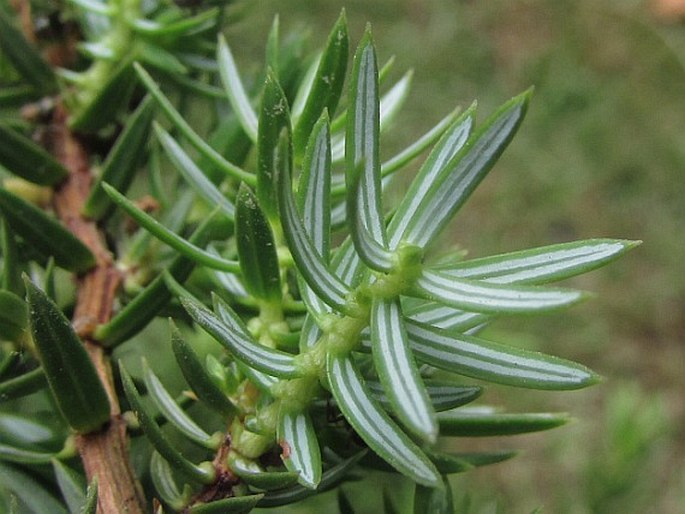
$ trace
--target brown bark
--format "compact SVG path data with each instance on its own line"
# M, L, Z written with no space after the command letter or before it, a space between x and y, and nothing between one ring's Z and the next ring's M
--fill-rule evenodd
M92 270L77 278L77 300L72 324L81 337L109 397L111 408L111 420L100 432L78 436L77 445L89 482L96 476L98 481L98 514L142 514L145 510L145 500L140 486L130 464L125 422L122 418L112 376L111 364L103 348L92 339L92 331L95 326L110 320L115 295L121 279L112 257L96 224L82 216L81 211L90 191L92 179L87 152L76 136L70 131L66 123L68 113L59 105L55 111L49 137L51 151L70 172L69 177L54 194L53 205L57 216L95 254L96 264Z
M213 465L216 471L216 479L213 484L206 486L193 497L188 506L182 512L186 514L190 512L190 508L195 505L201 503L207 503L234 496L233 487L239 483L239 479L227 465L227 458L231 449L231 443L230 436L227 436L220 448L218 450L213 460Z

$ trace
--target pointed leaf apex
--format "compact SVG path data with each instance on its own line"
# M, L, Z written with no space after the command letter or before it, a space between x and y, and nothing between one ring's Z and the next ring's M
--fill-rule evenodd
M370 24L367 24L366 30L359 43L355 57L361 54L369 49L375 53L375 45L373 36Z
M478 101L474 100L464 113L464 115L473 115L477 111L478 105Z
M138 76L142 78L148 76L149 76L147 72L143 66L137 61L134 61L132 65Z
M253 194L252 190L246 183L241 181L238 190L236 197L239 197Z
M347 37L348 31L348 24L345 7L343 7L339 16L335 23L332 33L341 33L343 34L337 37Z
M584 383L583 385L588 387L594 385L605 382L605 377L591 370L589 370L591 374L590 374L588 378Z
M512 97L511 103L519 103L526 108L527 108L529 102L533 95L535 87L531 86L526 90L513 98Z
M163 136L166 132L165 130L157 120L153 120L152 125L157 137L159 137Z
M280 86L278 79L277 73L275 71L271 66L268 66L266 72L266 76L265 83L267 84L272 83Z

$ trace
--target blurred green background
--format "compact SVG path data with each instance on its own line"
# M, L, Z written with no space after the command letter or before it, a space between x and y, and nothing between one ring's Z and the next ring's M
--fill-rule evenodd
M456 105L467 106L477 98L481 119L505 100L534 84L536 90L528 117L509 149L443 238L443 245L458 244L477 256L581 238L608 237L644 240L644 244L619 262L568 284L598 293L594 299L570 311L520 322L501 322L489 329L493 337L583 362L605 376L605 382L587 391L568 393L534 393L491 386L482 402L522 411L551 410L570 411L579 421L558 431L486 443L526 450L518 459L453 478L459 512L496 513L527 513L542 505L546 513L685 513L685 340L685 244L685 22L657 15L654 4L633 0L487 0L350 0L346 2L298 0L243 1L231 7L234 21L227 35L245 74L256 73L263 62L264 42L273 16L280 12L281 32L310 30L312 47L322 44L341 7L345 5L355 46L368 20L372 25L381 62L396 55L395 78L410 67L415 70L412 94L384 144L388 155L424 132ZM399 507L412 501L408 484L374 479L372 491L365 485L345 485L353 504L373 512L380 506L383 485ZM312 512L335 512L334 497L327 495L312 505ZM460 448L483 447L484 441L464 440Z

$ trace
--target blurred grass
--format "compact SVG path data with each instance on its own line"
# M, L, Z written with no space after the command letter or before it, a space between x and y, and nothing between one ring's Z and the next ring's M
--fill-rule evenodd
M408 68L415 68L413 93L386 143L388 153L420 134L456 105L466 106L477 98L482 118L503 101L532 85L537 87L529 114L517 138L444 238L444 244L459 243L477 256L573 239L605 236L645 240L643 245L619 262L571 284L598 293L596 298L572 311L524 321L501 323L491 329L496 337L584 362L606 377L606 382L590 390L571 394L527 393L492 387L485 400L514 410L555 409L569 411L580 420L566 429L501 442L502 446L526 448L528 453L511 462L453 479L458 498L469 492L473 512L528 512L541 505L550 513L679 513L685 504L685 411L683 407L685 352L683 342L685 290L685 180L685 25L669 25L655 18L645 2L622 0L593 1L517 0L466 1L446 0L351 0L345 3L354 42L359 38L367 21L372 23L381 61L396 53L396 75ZM334 1L264 0L258 3L240 1L233 12L241 16L227 34L244 69L256 71L262 61L263 45L273 14L280 12L283 33L308 27L314 44L321 43L343 4Z

